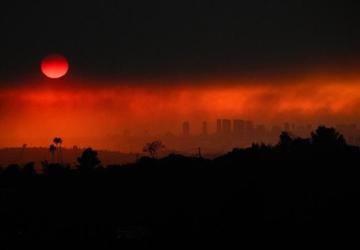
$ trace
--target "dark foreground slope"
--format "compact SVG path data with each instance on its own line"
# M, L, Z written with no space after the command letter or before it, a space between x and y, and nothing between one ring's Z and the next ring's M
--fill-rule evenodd
M49 249L66 249L70 248L87 249L157 248L164 247L168 249L195 247L202 249L215 246L221 249L227 249L234 245L243 246L249 243L254 247L260 245L284 245L290 248L304 244L314 246L313 240L320 244L340 242L345 243L356 236L360 218L360 188L359 179L360 153L359 148L347 146L342 143L330 146L321 145L309 140L288 140L275 147L253 145L250 149L237 150L214 160L210 160L172 155L160 160L142 158L135 164L123 166L113 166L92 168L88 165L79 165L78 169L71 170L58 165L47 165L44 174L39 175L32 171L31 164L20 170L15 166L11 166L0 174L0 239L3 246L8 245L8 249L28 247L32 245Z

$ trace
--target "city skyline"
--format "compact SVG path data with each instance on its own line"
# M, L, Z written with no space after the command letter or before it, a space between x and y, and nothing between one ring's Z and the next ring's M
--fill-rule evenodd
M1 249L66 249L70 248L103 250L124 249L209 249L241 249L249 245L259 248L268 247L330 245L338 240L343 247L351 238L358 242L353 226L360 223L360 187L359 183L360 145L360 1L320 0L210 0L206 1L162 0L78 0L44 1L2 0L0 12L0 220L0 235Z
M290 122L286 122L273 124L265 124L254 121L236 118L234 119L217 119L212 122L208 121L197 122L185 121L171 131L170 130L155 133L148 129L137 133L130 128L126 129L119 133L108 134L118 146L117 147L103 148L99 147L100 150L110 150L119 151L128 152L127 147L131 140L136 140L138 144L137 148L129 151L132 152L141 151L142 145L150 140L172 138L176 138L181 141L182 139L184 144L188 143L187 139L192 138L214 138L218 139L222 137L226 139L230 138L238 141L230 146L244 147L251 146L252 143L264 143L273 145L277 143L281 132L287 132L294 137L306 138L319 126L326 126L333 127L343 134L350 144L360 144L360 127L355 123L329 124L299 124ZM76 147L84 148L90 145L73 144L65 143L65 147L69 149ZM43 145L32 145L28 143L22 144L32 147L47 147L49 140ZM18 147L18 144L11 147ZM172 150L176 150L176 148L170 148Z

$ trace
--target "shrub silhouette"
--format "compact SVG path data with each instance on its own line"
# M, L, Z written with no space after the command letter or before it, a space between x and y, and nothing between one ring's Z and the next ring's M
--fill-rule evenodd
M101 162L98 158L98 153L91 148L88 148L84 150L82 154L77 160L79 164L77 167L82 172L89 172L94 170L98 167Z
M35 167L35 162L28 162L30 163L25 164L23 168L23 173L27 175L34 175L36 174Z
M285 131L281 133L279 137L279 141L278 146L283 148L290 147L294 141L294 139L292 135L289 132Z
M17 164L11 164L6 168L5 169L3 172L4 175L12 176L16 176L20 174L21 173L21 169L19 165Z
M189 246L194 240L197 246L211 246L215 242L223 249L225 243L244 244L247 240L252 244L259 239L273 239L277 242L283 241L285 237L296 237L298 232L308 232L313 228L315 236L321 232L328 236L332 231L337 237L338 233L360 223L359 177L360 148L346 145L342 135L332 128L320 127L310 137L304 139L283 133L277 145L255 144L248 148L239 148L213 159L172 155L159 159L155 159L156 149L161 148L162 143L148 144L147 151L153 157L142 157L135 163L101 168L97 152L90 148L85 150L78 159L77 170L58 163L43 162L44 173L32 173L33 162L21 170L19 165L11 165L0 174L1 221L0 226L0 241L8 240L13 244L28 244L37 236L40 242L52 239L60 249L79 243L78 249L99 240L100 245L93 245L88 249L121 249L130 244L130 249L144 249L138 246L162 244L169 246L177 241ZM308 235L299 234L296 243L304 240ZM321 151L330 147L332 151Z
M56 163L50 163L46 161L43 161L42 164L43 171L45 175L58 176L59 176L63 175L67 173L69 169L70 168L63 165L64 164Z
M144 146L143 151L143 152L148 153L152 158L156 158L157 155L159 151L165 148L165 145L160 141L154 141L149 143L148 143Z

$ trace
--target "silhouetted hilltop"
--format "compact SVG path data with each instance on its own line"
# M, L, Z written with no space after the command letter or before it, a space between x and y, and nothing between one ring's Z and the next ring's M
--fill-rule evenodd
M55 162L58 160L57 158L53 159L51 154L48 148L40 147L30 147L28 148L6 148L0 149L0 166L6 166L10 164L15 164L17 163L24 164L28 162L35 162L37 169L41 168L41 161ZM134 153L124 153L113 151L102 150L98 151L104 165L115 164L127 164L125 163L135 162L138 156ZM77 157L81 154L84 149L79 148L73 149L63 148L61 154L62 152L62 162L73 165L76 161Z
M349 238L355 232L351 229L360 223L360 184L359 180L360 148L347 145L342 135L332 128L319 127L309 138L298 138L286 132L282 133L276 146L257 144L245 149L235 149L227 154L212 160L201 157L190 157L174 154L158 159L151 157L142 157L133 163L118 165L112 164L104 167L100 154L90 148L83 151L73 166L43 162L44 173L37 175L31 162L22 167L12 164L0 172L0 189L2 222L0 226L0 242L9 243L13 248L32 245L63 249L69 246L80 248L103 249L136 248L184 248L190 245L199 248L210 247L227 248L249 244L259 248L262 244L279 247L283 244L289 247L320 243L324 246L324 239L332 242L338 238L341 243L344 233Z

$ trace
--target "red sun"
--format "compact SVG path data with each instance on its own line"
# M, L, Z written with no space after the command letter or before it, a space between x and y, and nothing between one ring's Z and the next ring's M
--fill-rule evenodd
M67 73L69 68L69 64L67 60L64 56L57 54L53 54L44 58L41 63L41 69L44 75L45 75L50 78L55 79L63 77Z

